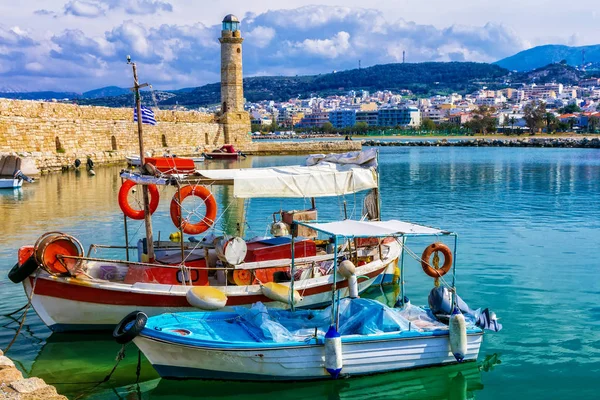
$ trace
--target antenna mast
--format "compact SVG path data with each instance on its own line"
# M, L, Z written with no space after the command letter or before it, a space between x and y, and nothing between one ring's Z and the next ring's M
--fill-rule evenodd
M149 86L147 83L141 84L138 83L137 68L135 63L131 61L131 57L127 55L127 61L132 67L134 83L134 87L130 89L133 90L135 95L135 100L137 113L139 149L140 155L141 168L143 171L145 164L145 159L143 137L142 130L143 132L143 126L141 108L141 102L139 90L141 88ZM154 262L153 234L152 229L151 216L149 204L149 198L148 185L142 184L143 201L144 209L144 216L146 233L147 247L147 251L149 262Z

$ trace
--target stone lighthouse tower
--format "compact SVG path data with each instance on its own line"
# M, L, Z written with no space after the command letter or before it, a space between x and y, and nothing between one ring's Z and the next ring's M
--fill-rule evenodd
M236 16L229 14L222 20L222 27L221 36L219 40L221 44L221 116L219 122L223 125L224 139L225 143L236 144L242 144L250 141L250 121L249 114L244 111L243 77L242 70L242 45L243 39L239 30L240 22Z

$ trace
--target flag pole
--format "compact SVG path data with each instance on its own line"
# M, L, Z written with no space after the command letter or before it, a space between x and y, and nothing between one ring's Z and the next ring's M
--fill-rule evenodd
M141 108L141 102L139 90L140 88L148 86L147 83L139 85L138 80L136 64L132 62L130 56L127 56L128 64L132 65L134 83L134 87L132 88L135 94L135 98L137 114L139 147L141 167L144 170L145 160L143 137L143 126ZM144 211L145 228L146 232L147 248L147 254L150 262L154 262L155 257L154 252L153 239L153 235L149 202L149 195L148 186L143 184L142 188Z

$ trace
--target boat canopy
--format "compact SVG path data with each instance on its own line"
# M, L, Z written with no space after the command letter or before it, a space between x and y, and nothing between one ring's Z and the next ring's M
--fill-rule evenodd
M344 220L332 222L324 223L295 222L299 224L330 236L344 237L348 238L400 236L437 235L451 235L452 233L444 230L397 220L379 221L367 221Z
M234 197L239 198L300 198L338 196L354 193L370 189L377 188L377 175L374 168L362 168L356 165L345 165L323 162L317 165L309 166L294 166L242 169L198 170L196 173L208 179L223 183L230 181L234 188Z

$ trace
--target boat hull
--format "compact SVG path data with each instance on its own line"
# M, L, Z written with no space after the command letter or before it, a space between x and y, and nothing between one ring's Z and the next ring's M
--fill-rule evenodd
M240 155L237 153L205 153L205 158L208 159L223 159L236 160L240 158Z
M162 341L142 335L134 339L135 343L148 359L161 377L176 379L213 379L258 381L263 380L281 380L286 381L324 379L331 378L325 367L325 348L322 344L304 345L274 348L224 349L203 348ZM447 332L446 334L394 339L389 337L378 339L374 337L366 339L354 337L349 340L343 339L343 361L342 376L356 376L442 365L455 364L456 360L451 352ZM464 361L476 361L483 336L482 332L468 335L467 352Z
M0 189L14 189L22 187L23 181L23 179L17 178L18 179L14 179L12 178L8 179L2 178L4 179L0 179Z
M108 282L98 282L50 275L41 271L36 282L32 275L22 283L29 297L35 284L32 306L44 323L52 330L57 332L112 329L125 315L135 310L143 311L149 316L170 312L198 311L189 305L186 295L191 286L144 283L138 283L131 285ZM287 304L269 299L263 294L259 285L237 286L214 286L226 294L228 298L226 306L221 311L231 311L234 306L250 306L259 301L270 307L287 308ZM328 304L331 300L333 277L330 275L296 282L294 287L304 298L298 307L313 308ZM384 263L378 262L359 267L356 274L365 277L359 281L359 292L363 292L370 287L378 276L384 272L390 263L394 263L397 257L395 253ZM342 297L349 296L348 281L338 276L337 287Z

